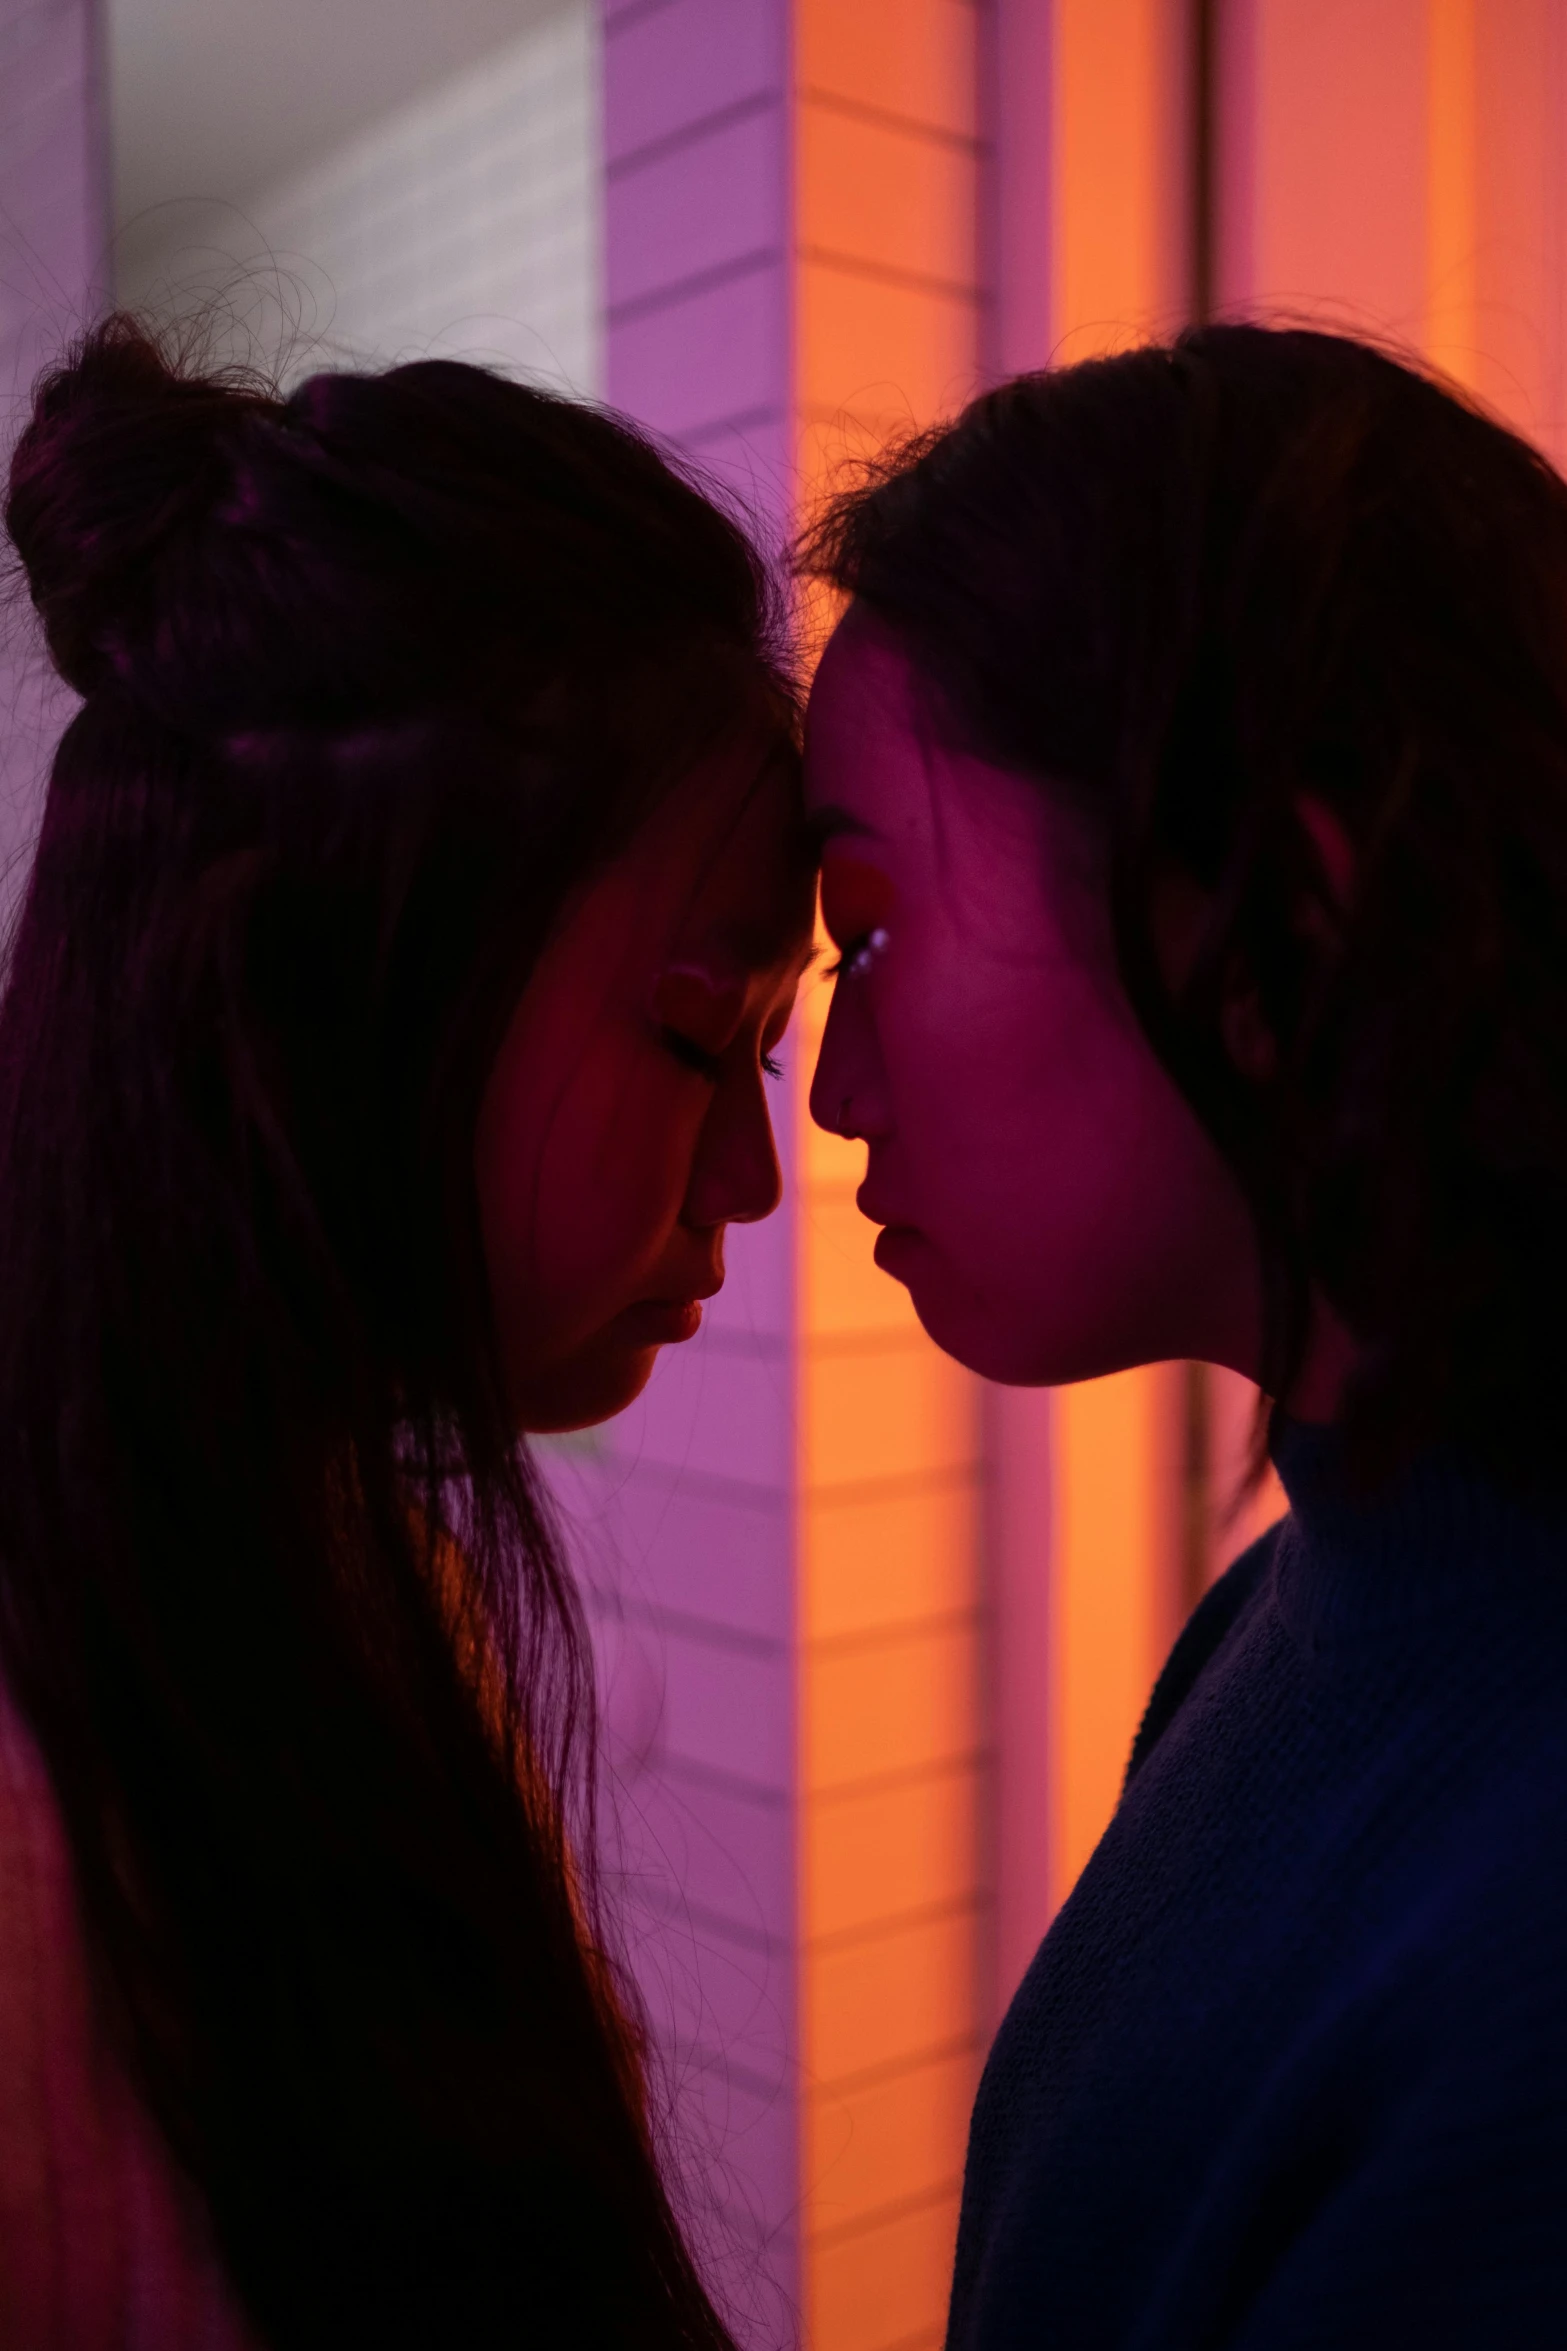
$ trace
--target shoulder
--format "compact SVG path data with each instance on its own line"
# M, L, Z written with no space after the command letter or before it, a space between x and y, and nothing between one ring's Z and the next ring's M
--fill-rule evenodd
M1204 1595L1179 1635L1158 1678L1134 1740L1124 1785L1129 1785L1210 1660L1266 1581L1287 1519L1280 1519L1239 1555Z
M1272 2351L1331 2342L1338 2351L1378 2351L1387 2343L1506 2344L1510 2351L1542 2351L1567 2339L1567 2025L1560 1991L1567 1962L1567 1907L1559 1889L1560 1803L1445 1853L1421 1902L1411 1906L1343 2004L1330 2039L1310 2050L1311 2073L1289 2135L1261 2153L1253 2171L1254 2236L1284 2238L1234 2351ZM1304 2201L1300 2183L1302 2152L1316 2168Z

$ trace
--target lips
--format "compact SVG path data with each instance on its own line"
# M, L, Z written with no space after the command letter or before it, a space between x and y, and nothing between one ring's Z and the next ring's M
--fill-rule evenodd
M644 1345L678 1344L695 1336L702 1322L702 1302L695 1297L682 1300L646 1300L637 1302L625 1310L619 1319L621 1326L629 1337Z
M861 1214L873 1223L895 1230L910 1232L918 1230L894 1208L872 1190L871 1182L868 1177L856 1192L856 1204Z
M874 1263L894 1278L906 1280L905 1268L913 1252L917 1252L923 1238L919 1228L906 1221L895 1206L875 1188L874 1177L868 1175L856 1194L856 1206L870 1222L881 1226L873 1248Z
M679 1297L653 1297L637 1301L623 1311L618 1320L621 1328L636 1342L646 1345L678 1344L695 1336L702 1323L702 1304L721 1289L724 1277L720 1274Z
M873 1251L874 1262L883 1270L898 1275L912 1253L920 1248L923 1237L916 1228L888 1225L878 1234Z
M693 1284L677 1293L650 1296L635 1302L638 1306L674 1307L703 1302L713 1297L722 1289L725 1276L720 1273L715 1277Z

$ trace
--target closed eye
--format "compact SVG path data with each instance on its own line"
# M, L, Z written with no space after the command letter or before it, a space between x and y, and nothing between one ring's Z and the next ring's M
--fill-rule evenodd
M723 1066L721 1057L709 1051L683 1032L666 1024L660 1024L660 1039L666 1049L685 1066L711 1083L721 1082ZM771 1053L763 1052L759 1057L761 1068L770 1079L779 1080L785 1076L785 1065Z
M666 1024L660 1026L660 1040L669 1052L686 1067L711 1082L717 1084L722 1074L721 1060L684 1033Z

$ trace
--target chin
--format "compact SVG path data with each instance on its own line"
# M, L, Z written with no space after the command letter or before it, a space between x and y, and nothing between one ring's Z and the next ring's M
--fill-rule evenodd
M997 1385L1020 1387L1063 1386L1125 1368L1128 1359L1115 1349L1107 1352L1103 1333L1054 1327L1044 1306L1032 1313L1014 1285L963 1277L933 1253L907 1283L916 1315L925 1331L940 1350L975 1375Z
M981 1317L955 1310L914 1294L913 1301L918 1319L931 1340L944 1353L976 1376L1001 1385L1053 1385L1053 1375L1033 1368L1038 1350L1009 1342L1009 1336Z
M944 1268L926 1264L905 1281L915 1313L927 1335L941 1351L978 1376L1007 1384L1032 1383L1014 1367L1019 1355L1018 1334L1007 1330L997 1317L987 1312L981 1299L944 1275Z
M516 1407L519 1433L537 1435L565 1435L600 1425L626 1410L646 1388L661 1351L656 1347L617 1351L613 1357L559 1366L525 1393Z

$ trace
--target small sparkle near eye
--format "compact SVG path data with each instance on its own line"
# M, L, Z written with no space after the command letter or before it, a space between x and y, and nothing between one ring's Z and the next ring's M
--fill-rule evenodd
M856 977L863 976L890 944L890 935L885 928L879 926L849 943L837 961L826 970L824 977L835 978L841 975Z

